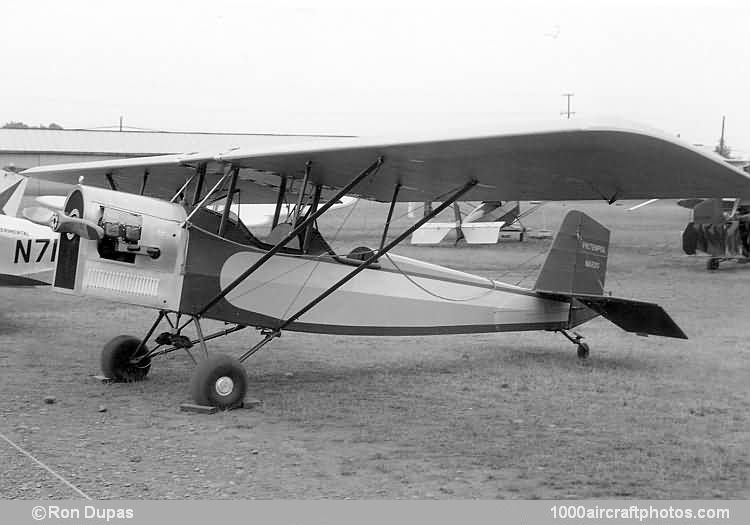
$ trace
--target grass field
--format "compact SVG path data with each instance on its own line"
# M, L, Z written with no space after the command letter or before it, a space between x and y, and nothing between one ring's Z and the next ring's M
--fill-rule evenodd
M249 397L262 399L263 407L208 415L179 412L179 404L186 401L193 364L183 352L156 359L148 380L137 384L102 384L91 376L99 373L99 348L120 333L142 334L154 318L153 311L53 293L48 289L0 289L0 432L94 498L749 498L750 461L750 325L745 307L750 286L750 268L727 263L718 272L707 273L704 260L681 255L679 240L688 213L671 202L661 201L635 212L602 203L550 203L526 221L529 227L556 229L564 213L576 205L613 230L607 287L614 295L660 302L689 335L689 341L636 337L599 318L579 328L591 346L591 359L580 363L573 346L558 334L544 332L399 338L325 336L287 333L246 362L251 382ZM550 240L531 240L527 242L505 241L495 246L454 248L449 241L438 247L402 247L395 252L510 282L532 286ZM70 498L76 495L68 488L1 440L0 498ZM387 207L364 202L353 209L337 210L320 227L342 252L359 245L377 245ZM256 334L242 332L211 344L212 350L236 355L259 338ZM408 224L400 206L395 228ZM44 404L44 396L55 396L55 404ZM344 218L351 213L346 226L336 233Z

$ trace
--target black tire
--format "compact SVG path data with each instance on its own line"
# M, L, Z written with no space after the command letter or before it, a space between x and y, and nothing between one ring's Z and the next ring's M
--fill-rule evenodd
M578 344L577 351L577 355L579 359L584 360L588 358L589 357L590 349L587 343L582 342Z
M711 271L718 270L720 262L721 261L717 258L709 258L707 262L707 270Z
M226 355L214 355L201 362L194 371L190 387L191 395L196 404L206 406L214 406L222 410L234 408L241 406L246 395L248 382L247 374L243 365L236 359Z
M134 355L140 343L140 339L136 337L125 335L120 335L109 341L104 347L101 354L101 368L104 376L112 380L122 382L131 382L143 380L149 372L151 364L150 358L146 356L147 350L144 346L141 350L143 357L139 360L134 360Z

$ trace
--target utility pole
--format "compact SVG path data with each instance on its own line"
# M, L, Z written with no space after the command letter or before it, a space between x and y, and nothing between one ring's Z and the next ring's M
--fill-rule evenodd
M571 110L571 99L574 95L574 93L565 93L561 95L567 98L567 110L565 111L561 111L560 114L562 115L566 115L568 120L569 118L570 120L571 115L575 114L575 112Z
M719 154L723 156L727 156L725 154L725 116L723 116L722 119L722 123L720 140L719 147Z
M120 116L119 123L119 131L122 132L123 128L123 116Z

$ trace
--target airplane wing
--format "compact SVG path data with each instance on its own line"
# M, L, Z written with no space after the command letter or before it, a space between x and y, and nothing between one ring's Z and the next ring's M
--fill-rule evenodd
M241 168L238 185L243 194L242 203L275 202L277 174L298 179L303 176L306 163L311 162L311 182L333 188L342 187L379 157L385 161L377 172L355 188L351 194L372 200L390 201L396 183L402 184L399 201L432 201L473 179L480 183L466 195L463 200L541 200L628 199L737 196L750 198L750 175L684 142L653 132L619 126L588 125L566 121L527 130L426 136L391 139L344 138L314 144L306 143L261 149L240 149L213 155L191 154L31 168L23 174L76 184L82 175L85 184L108 187L107 175L125 191L134 191L140 183L144 173L148 172L148 194L169 199L200 163L207 163L208 185L229 165Z

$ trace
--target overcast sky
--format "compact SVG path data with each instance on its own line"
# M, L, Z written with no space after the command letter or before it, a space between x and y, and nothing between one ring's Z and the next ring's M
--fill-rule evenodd
M68 128L116 125L121 114L129 126L155 129L254 132L321 132L369 135L434 127L455 128L523 120L559 119L567 101L561 94L572 91L573 118L612 117L640 122L693 142L716 144L723 114L727 116L727 142L737 152L750 153L750 8L743 2L629 2L601 8L602 2L515 2L482 9L472 2L412 4L410 9L394 9L381 1L369 2L369 8L344 9L332 3L289 3L283 8L263 8L254 3L217 0L195 2L133 1L109 2L4 0L0 8L0 61L3 70L0 103L0 121L20 120L33 125L55 121Z

